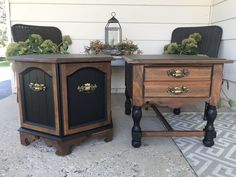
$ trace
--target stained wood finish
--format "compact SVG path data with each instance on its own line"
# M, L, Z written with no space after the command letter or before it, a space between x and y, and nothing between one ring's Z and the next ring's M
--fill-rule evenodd
M130 66L133 70L132 75L133 76L131 81L128 80L126 75L126 88L132 88L133 113L132 115L134 123L132 130L132 143L133 147L140 147L141 143L141 136L204 136L203 144L208 147L214 144L213 140L216 136L213 124L216 117L216 106L219 100L222 79L223 65L225 63L232 63L232 61L224 59L195 56L171 55L133 55L124 57L126 61L126 67ZM194 104L204 101L207 102L207 108L205 112L207 120L207 125L203 131L183 131L173 130L173 129L164 118L162 114L158 111L157 106L166 106L174 108L178 108L185 105ZM142 131L141 128L140 123L142 115L141 107L145 107L150 104L154 110L169 131ZM168 92L168 87L181 87L183 86L187 87L189 91L176 95ZM174 69L187 71L187 74L183 77L177 78L173 77L169 74L169 71Z
M192 136L197 137L202 137L206 134L205 133L204 131L182 131L175 130L171 131L143 131L142 134L143 137L194 137Z
M155 97L157 98L149 97L151 98L145 97L144 102L146 103L148 102L150 104L158 104L156 105L164 107L177 108L182 107L186 105L194 105L201 102L208 102L209 100L209 98L187 98L173 97L165 98Z
M209 97L210 81L194 82L180 82L174 81L172 82L145 82L144 85L144 96L147 97ZM171 87L183 87L183 86L187 88L189 90L186 92L184 92L178 95L168 92L168 89Z
M20 138L21 144L27 146L32 142L39 139L39 136L37 136L25 133L21 132L20 133Z
M56 64L67 63L82 63L105 62L110 62L112 59L113 58L107 55L93 55L75 54L62 54L64 55L58 54L44 54L42 55L26 55L20 56L8 57L8 60L12 61L23 62L30 63L28 62L41 63L52 63Z
M54 65L48 64L43 63L37 64L33 62L31 62L25 63L16 61L15 64L15 71L17 74L22 72L28 68L38 68L44 71L49 75L52 76L53 74L52 66Z
M58 135L60 134L59 127L58 99L57 91L56 66L55 64L44 64L28 63L24 64L16 61L15 65L15 69L17 73L17 92L19 99L19 108L20 112L21 126L27 128L51 134ZM42 77L41 80L50 83L50 81L46 81L43 73L37 73L38 69L39 69L48 74L52 79L52 84L47 84L51 88L47 88L50 92L43 95L27 92L26 91L28 88L30 82L34 82ZM24 72L28 70L32 70L34 72L30 75L26 76L25 77ZM45 107L44 103L47 99L49 102L53 101L53 104L49 104L49 108ZM50 109L50 111L42 112L42 108L45 109ZM41 119L47 118L52 120L44 120L43 123ZM33 108L29 111L27 110ZM51 123L47 122L50 121Z
M193 65L191 66L196 65L200 66L203 65L229 63L234 63L232 62L234 61L221 58L210 58L206 56L188 55L132 55L128 56L125 56L123 57L127 63L134 64L140 64L152 66L161 65L172 65L170 67L174 66L172 64L178 65L182 66L183 64L187 64L188 66Z
M220 98L221 87L222 83L223 68L223 64L215 64L213 67L212 79L211 92L210 102L208 103L213 106L217 106Z
M90 129L106 125L111 123L111 111L110 106L111 102L110 101L111 97L110 92L110 83L111 67L109 62L99 63L94 62L96 63L91 63L71 64L62 64L61 67L61 76L62 90L64 90L64 94L62 95L63 109L63 114L64 120L63 118L64 130L64 135L68 135L76 133ZM106 101L105 110L104 110L106 113L101 121L96 123L96 122L89 124L89 120L85 125L82 125L71 127L69 123L70 121L68 106L77 106L75 105L69 105L68 100L68 78L74 73L84 68L91 68L96 69L104 73L105 81L105 88L103 97L104 96L105 96L104 100ZM86 104L88 108L90 108L89 104L91 104L89 102L85 102L81 104ZM73 88L76 90L77 88L78 87ZM91 76L86 76L89 77Z
M188 67L185 66L181 67L145 67L145 81L190 81L199 80L201 81L206 80L210 80L211 78L211 69L213 69L209 66L210 67ZM188 75L185 76L180 78L176 78L170 75L168 75L168 72L172 70L184 70L188 72Z
M62 140L64 139L54 139L49 136L41 136L33 135L36 133L34 132L27 131L27 133L21 130L20 131L20 136L21 144L27 146L32 142L36 140L41 139L49 146L52 147L52 146L56 148L56 155L60 156L64 156L68 155L72 152L72 148L73 146L77 146L89 138L93 137L98 138L104 138L105 143L106 142L110 142L111 141L113 136L112 131L112 129L103 129L105 130L101 130L85 134L85 135L75 137L71 139Z
M144 77L143 79L144 73L143 75L144 67L143 65L134 65L133 68L133 77L132 86L133 84L132 90L133 88L132 93L133 105L138 106L142 106L143 104L143 83Z

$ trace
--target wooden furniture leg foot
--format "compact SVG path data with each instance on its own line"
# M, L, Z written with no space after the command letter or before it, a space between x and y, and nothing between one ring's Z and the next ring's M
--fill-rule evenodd
M95 133L91 136L96 137L100 137L104 138L105 143L106 142L109 142L113 140L113 133L112 129L108 129L97 133Z
M141 141L142 133L140 125L141 118L142 116L142 112L141 107L137 106L133 106L132 112L132 116L134 124L132 128L132 146L136 148L139 148L141 145Z
M56 151L55 153L59 156L65 156L71 153L72 146L71 148L71 146L66 144L67 145L59 144L56 146L55 146L57 150Z
M216 106L214 106L208 105L208 110L207 108L206 115L207 123L204 129L205 133L205 136L203 140L203 144L207 147L210 147L214 145L214 138L216 138L216 132L214 126L214 121L217 115L217 113Z
M39 137L34 135L29 134L21 132L20 133L20 140L21 144L27 146L32 142L38 139L39 139Z
M71 150L73 143L72 141L64 142L59 141L55 141L44 138L42 138L45 143L50 147L54 147L56 148L56 152L55 153L60 156L64 156L70 154L71 152ZM76 145L75 142L74 144Z
M112 141L113 137L112 139L112 136L108 137L107 136L104 140L105 142L109 142Z
M181 112L180 108L175 108L174 110L173 108L173 112L175 115L179 115Z
M112 129L109 129L106 134L105 137L104 141L107 142L109 142L113 140L113 133Z
M125 103L125 113L126 115L130 115L131 113L131 108L132 106L129 94L128 93L127 89L125 89L125 94L126 98Z
M144 104L144 108L146 111L149 110L149 102L146 102L145 106Z

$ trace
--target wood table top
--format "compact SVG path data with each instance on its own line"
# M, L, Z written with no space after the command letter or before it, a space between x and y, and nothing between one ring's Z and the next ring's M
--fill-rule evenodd
M124 56L124 58L127 63L138 64L174 64L172 63L179 64L201 64L222 63L233 63L233 60L231 60L220 58L212 58L207 56L201 55L202 56L198 55L131 55L129 56Z
M97 55L79 54L35 54L33 55L27 55L8 57L7 59L11 61L22 62L28 62L47 63L70 63L87 62L104 62L109 61L109 62L114 58L108 55Z

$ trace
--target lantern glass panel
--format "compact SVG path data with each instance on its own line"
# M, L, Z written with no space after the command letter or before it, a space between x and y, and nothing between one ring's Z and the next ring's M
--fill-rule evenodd
M108 44L112 46L113 46L119 43L120 41L120 28L114 27L109 27L108 30Z

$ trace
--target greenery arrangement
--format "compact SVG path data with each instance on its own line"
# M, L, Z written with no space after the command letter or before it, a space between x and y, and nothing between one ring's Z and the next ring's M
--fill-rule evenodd
M104 54L121 55L122 55L141 54L142 52L138 47L138 45L133 43L133 41L126 39L114 46L113 47L105 44L101 41L99 40L95 40L91 41L89 46L85 46L85 52L89 54L99 54L103 53Z
M137 54L142 54L142 52L139 48L138 45L133 43L133 41L129 40L125 39L127 40L125 40L120 43L116 45L116 47L120 52L121 50L122 55L126 55Z
M72 40L71 40L70 36L67 35L62 37L62 43L58 45L54 43L50 40L43 40L41 36L37 34L33 34L29 36L29 37L26 41L22 42L11 43L7 46L6 55L7 56L13 56L31 54L53 54L57 53L64 54L68 53L67 50L68 50L68 46L72 44Z
M91 53L93 54L97 54L101 53L104 48L104 43L102 41L98 40L92 40L94 41L90 41L90 45L89 46L85 46L85 52L89 54Z
M200 34L198 33L192 33L194 34L190 34L189 37L183 40L182 41L180 44L176 43L171 43L164 46L164 54L178 54L191 55L195 55L199 53L198 50L198 44L201 40L202 38Z

